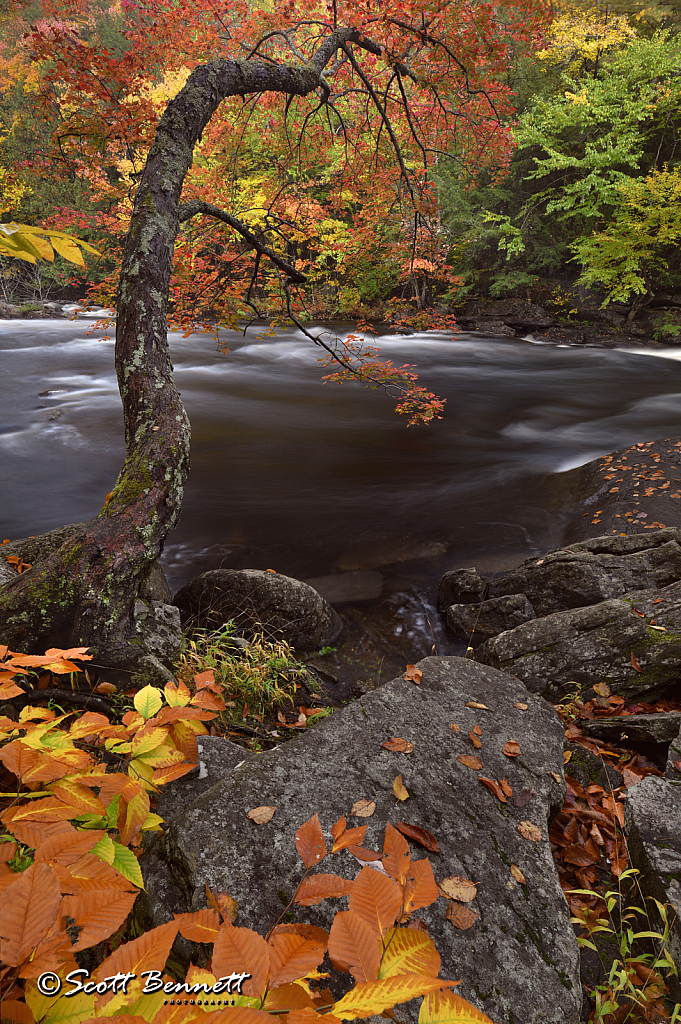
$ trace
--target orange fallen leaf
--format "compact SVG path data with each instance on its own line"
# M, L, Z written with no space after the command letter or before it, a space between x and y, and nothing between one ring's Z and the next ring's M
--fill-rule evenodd
M457 724L450 723L450 729L455 732L460 732L460 726L456 725Z
M463 930L469 929L479 918L479 914L457 902L452 902L449 906L446 915L447 920L458 929Z
M394 821L394 828L406 837L415 841L431 852L436 853L440 853L440 848L434 835L428 831L418 826L414 826L400 821Z
M479 782L486 786L501 802L505 803L507 802L507 798L499 782L489 778L478 776Z
M251 809L247 814L248 818L258 824L266 823L271 820L276 810L275 806L264 805Z
M407 681L412 681L419 686L422 678L422 671L418 669L415 665L408 664L406 670L404 678Z
M552 771L550 773L552 777L557 784L561 784L562 778L559 773Z
M478 736L482 735L482 730L481 726L476 724L473 728L473 732Z
M519 756L520 752L520 746L518 742L513 740L509 740L502 748L504 754L508 757L515 757Z
M471 731L469 731L469 737L474 747L477 749L481 748L482 744L481 740Z
M510 869L511 873L513 877L518 883L522 884L526 884L526 879L519 867L515 864L511 864Z
M513 794L513 790L505 777L499 780L502 789L504 793L507 797L511 797Z
M357 859L363 862L381 861L383 857L383 852L373 851L357 845L353 845L348 847L348 851Z
M525 838L534 842L540 841L542 837L541 829L530 821L524 820L526 821L521 821L517 827L517 831Z
M94 688L96 692L103 694L110 694L116 692L116 688L115 684L108 682L101 682Z
M642 670L640 664L637 659L633 652L631 652L631 664L635 671L640 673Z
M477 770L483 767L481 760L475 755L467 755L463 754L457 756L457 760L468 767Z
M400 752L411 753L414 748L411 742L403 738L396 737L385 741L382 745L383 748L396 752Z
M438 887L443 895L450 899L465 903L471 902L475 897L477 893L477 887L475 883L460 876L449 876L438 883Z
M373 815L376 809L376 803L372 800L361 799L353 804L351 811L351 816L363 818L369 817Z
M594 691L600 696L606 697L610 696L611 692L609 687L607 683L603 682L598 682L593 687Z
M563 760L564 764L568 763L570 760L572 756L572 751L564 751L563 756Z
M483 703L471 701L464 706L479 709L490 710L488 706Z
M403 783L401 774L395 778L393 785L393 792L398 801L404 801L409 798L409 794Z
M526 703L519 702L514 704L515 707L521 710L527 710L529 706L527 703Z

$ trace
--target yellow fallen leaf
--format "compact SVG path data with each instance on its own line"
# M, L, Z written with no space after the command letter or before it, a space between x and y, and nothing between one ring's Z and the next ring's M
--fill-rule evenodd
M519 867L515 864L511 864L510 869L511 873L513 877L518 883L522 884L526 884L526 879Z
M395 778L393 785L393 792L396 798L400 801L404 801L409 798L409 794L403 783L401 774Z
M483 703L471 701L464 706L473 708L480 709L490 710L488 706Z
M541 829L533 823L527 820L525 820L519 823L517 830L523 837L534 842L540 841L542 837Z
M351 811L351 816L366 818L372 816L376 809L376 802L364 799L360 799L353 804Z
M460 876L449 876L438 883L438 887L443 895L450 899L465 903L471 902L475 897L477 893L477 887L475 883Z
M550 773L552 777L556 783L560 784L562 780L561 776L557 772L551 771Z
M563 756L563 760L564 764L568 763L570 760L572 756L572 751L564 751Z
M275 806L264 805L251 809L246 816L257 824L262 824L271 820L276 810Z
M456 725L457 724L450 723L450 729L455 732L460 732L460 726Z
M514 704L514 706L518 709L523 710L527 710L529 706L527 703L519 702Z

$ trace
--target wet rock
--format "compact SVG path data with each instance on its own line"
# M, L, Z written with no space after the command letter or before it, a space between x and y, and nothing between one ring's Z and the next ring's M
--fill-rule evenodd
M218 569L206 572L196 577L177 592L173 603L180 609L185 623L204 628L219 628L231 619L239 631L247 635L264 631L266 637L280 637L300 651L313 651L334 641L341 631L342 623L335 611L312 587L300 581L278 573L253 569L234 570Z
M284 745L257 755L235 768L231 756L215 774L222 779L191 804L143 857L148 911L158 923L173 912L205 907L205 884L229 891L239 904L239 924L265 932L281 915L282 903L294 895L303 871L292 838L302 823L318 811L325 832L343 813L349 818L353 803L362 797L376 801L377 811L368 819L365 846L381 849L386 822L402 819L435 833L441 853L430 857L437 880L453 874L475 880L479 891L470 908L480 916L469 930L457 931L445 918L445 898L416 914L424 920L442 958L442 977L464 979L457 991L495 1020L514 1020L529 1024L578 1024L582 1000L578 950L552 859L547 833L548 820L563 801L565 788L550 774L563 775L563 729L553 709L510 677L459 658L427 658L417 664L423 673L420 687L399 678L364 697ZM501 802L479 783L478 773L457 760L459 754L471 753L466 734L476 723L482 725L482 756L487 777L506 777L516 793L528 790L529 800L521 807ZM310 908L292 907L292 917L327 927L340 904L330 901ZM347 849L322 868L352 878L359 867ZM265 804L277 807L273 819L265 825L253 825L245 816L251 808ZM381 746L389 737L403 737L415 745L410 754L390 752ZM399 772L411 796L407 804L396 807L391 785ZM533 843L517 831L522 820L541 828L541 840ZM510 761L501 750L509 738L519 741L523 756ZM526 885L517 884L509 871L515 863L526 877ZM415 1022L417 1010L411 1004L399 1013ZM489 710L470 708L471 700L486 704ZM423 849L414 845L411 856L422 859ZM519 701L530 705L526 711L514 707ZM451 721L460 725L461 733L450 730Z
M565 751L570 753L570 758L565 767L566 775L580 783L584 788L592 784L600 785L604 790L608 791L619 788L623 783L623 775L600 758L595 753L578 743L565 743Z
M475 567L453 570L445 573L440 579L438 589L438 607L442 610L446 610L450 605L460 603L470 604L482 601L484 593L487 587L487 582L477 571Z
M668 781L676 783L681 782L681 729L679 733L672 741L668 749L665 770L665 776Z
M632 590L665 586L681 578L681 533L674 529L673 536L642 538L639 547L634 540L629 546L616 542L630 539L605 537L579 543L548 553L539 559L529 559L514 570L489 585L489 597L524 593L539 617L560 610L595 604L608 599L620 597Z
M681 788L659 777L649 776L627 790L625 805L625 831L631 866L636 867L641 874L638 878L640 890L645 897L651 897L668 906L669 919L672 924L667 946L673 960L679 964L681 955ZM652 901L648 900L645 905L650 918L651 930L662 931L662 924ZM673 999L678 999L681 993L678 979L668 978Z
M342 555L336 562L337 568L345 570L353 570L385 565L396 564L411 560L436 558L446 553L447 544L439 542L418 542L408 539L395 538L359 545L351 549Z
M303 582L315 589L323 598L332 604L348 602L358 602L380 598L383 590L383 575L374 570L355 570L307 579Z
M474 329L478 330L482 333L498 336L511 337L516 337L516 330L508 326L503 320L489 319L476 319L474 322Z
M666 712L641 715L618 716L614 719L602 719L580 722L580 727L585 735L591 736L617 744L621 741L628 740L639 743L670 744L678 735L681 728L681 712Z
M454 635L463 639L486 639L534 618L536 613L524 594L515 594L483 601L478 604L451 604L447 610L446 620L448 628Z

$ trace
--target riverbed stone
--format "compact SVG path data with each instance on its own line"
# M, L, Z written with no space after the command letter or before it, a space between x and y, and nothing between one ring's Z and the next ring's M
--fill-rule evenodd
M450 605L461 603L465 604L480 603L487 587L487 580L478 573L475 567L447 571L440 579L438 589L438 605L441 610L446 610Z
M454 636L467 640L471 637L473 641L489 638L536 617L534 609L525 594L515 594L486 600L478 604L453 604L448 607L446 618L447 626Z
M647 714L620 716L580 722L580 727L585 735L605 740L621 745L623 740L629 740L637 743L670 744L678 735L681 728L681 712L664 712Z
M437 881L455 874L474 880L479 890L469 908L479 916L467 931L456 930L444 917L449 902L443 898L416 913L424 922L442 958L441 977L463 979L456 991L497 1021L514 1021L523 1024L578 1024L582 1002L578 949L553 863L548 837L548 822L563 802L563 728L554 710L512 677L461 658L429 657L417 663L422 675L419 687L400 677L358 700L278 748L253 756L235 768L233 752L215 775L219 780L181 813L143 855L147 910L157 924L174 912L205 907L205 885L229 891L239 904L238 924L265 932L280 916L304 872L293 843L296 830L317 811L327 838L332 824L344 814L349 826L368 825L364 846L380 850L387 822L405 821L434 833L441 852L429 855ZM333 915L345 903L331 900L309 908L291 907L292 918L329 928ZM346 849L322 865L322 870L353 879L361 866ZM482 775L508 779L516 797L503 804L478 779ZM458 757L473 753L467 732L480 725L482 772L467 766ZM352 818L353 803L362 798L376 802L376 813L365 819ZM265 825L255 825L245 815L261 804L277 808ZM410 794L407 803L396 805L392 783L399 773ZM411 752L393 752L382 745L395 736L414 744ZM528 820L542 832L538 842L524 837L517 828ZM501 748L511 739L520 743L521 756L508 759ZM413 1003L398 1012L415 1023L419 1007ZM511 874L511 864L517 865L527 881L520 885ZM413 842L412 857L421 860L425 850ZM169 887L171 904L162 906Z
M174 603L181 611L184 624L216 630L229 621L233 621L238 632L249 635L263 631L267 639L283 639L300 652L317 650L333 642L342 630L342 622L330 604L312 587L299 580L268 570L246 569L219 569L206 572L194 578L176 593Z
M660 777L649 776L627 790L625 804L625 831L631 866L639 870L638 882L643 896L652 897L663 905L667 904L671 931L666 945L675 963L681 962L681 788ZM651 900L646 900L652 930L662 931L662 923ZM674 999L679 999L681 992L678 980L670 977L667 981Z

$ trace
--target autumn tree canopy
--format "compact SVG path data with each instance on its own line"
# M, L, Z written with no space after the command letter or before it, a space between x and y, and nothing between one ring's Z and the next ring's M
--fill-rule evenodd
M32 84L34 98L56 126L48 156L52 169L88 180L101 221L126 237L117 281L116 365L125 418L127 458L108 501L93 522L76 527L56 549L49 543L32 568L0 592L1 640L12 645L38 645L43 636L68 635L68 646L90 645L112 664L125 667L146 657L134 616L135 599L178 518L189 457L189 424L173 380L167 341L168 315L189 327L207 305L228 325L263 308L296 316L315 311L315 300L334 276L346 282L356 268L385 269L408 282L417 307L425 286L445 270L446 249L439 228L433 171L439 160L456 160L461 166L505 165L511 146L507 125L513 102L503 78L515 48L529 46L539 30L546 11L531 0L512 5L443 0L365 0L282 0L260 9L244 2L154 0L137 5L125 0L116 8L117 34L107 46L96 28L102 9L84 0L47 0L17 45L39 67ZM361 352L340 349L328 353L370 383L401 383L408 411L427 419L436 412L435 397L414 387L405 369L373 364Z

